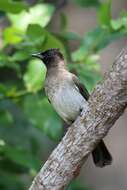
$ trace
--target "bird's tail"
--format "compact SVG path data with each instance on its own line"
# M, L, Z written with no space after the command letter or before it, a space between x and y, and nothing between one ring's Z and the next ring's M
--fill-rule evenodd
M112 162L112 157L107 148L106 145L105 145L103 140L101 140L99 144L97 146L93 151L92 154L93 160L96 166L99 167L103 167L107 165L110 165Z

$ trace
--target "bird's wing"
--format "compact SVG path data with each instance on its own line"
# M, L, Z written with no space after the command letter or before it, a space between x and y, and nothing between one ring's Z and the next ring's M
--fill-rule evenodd
M72 77L75 84L84 98L87 100L88 100L90 95L89 94L89 93L86 88L84 84L83 86L82 82L81 84L77 76L73 74L73 76Z

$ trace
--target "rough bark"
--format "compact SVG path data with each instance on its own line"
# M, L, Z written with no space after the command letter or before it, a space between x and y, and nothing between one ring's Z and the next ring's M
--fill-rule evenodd
M113 64L111 71L105 75L104 80L98 84L91 95L89 100L87 109L83 110L82 114L77 118L61 141L52 153L38 174L35 178L29 190L64 190L73 178L77 176L83 163L84 163L88 156L95 147L98 142L104 137L115 122L121 115L124 111L127 105L127 48L122 51Z

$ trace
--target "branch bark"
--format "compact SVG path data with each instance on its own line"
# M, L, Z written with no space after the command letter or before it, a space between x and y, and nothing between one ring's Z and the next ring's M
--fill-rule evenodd
M127 48L122 50L119 56L118 56L113 64L111 71L105 75L103 82L99 83L96 87L91 95L89 100L87 109L85 108L80 116L76 120L69 129L66 134L58 145L52 153L38 174L35 178L29 190L64 190L73 178L77 176L79 172L82 165L95 147L98 142L104 137L115 122L123 113L127 105Z

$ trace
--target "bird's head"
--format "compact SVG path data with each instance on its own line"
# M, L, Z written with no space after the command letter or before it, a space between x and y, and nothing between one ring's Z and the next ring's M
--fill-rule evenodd
M58 65L59 63L60 65L60 62L64 60L64 58L62 54L59 49L53 48L54 49L49 49L43 52L32 54L32 56L37 58L41 59L48 69L48 67L54 67Z

